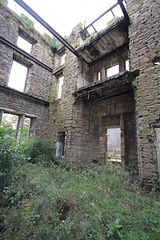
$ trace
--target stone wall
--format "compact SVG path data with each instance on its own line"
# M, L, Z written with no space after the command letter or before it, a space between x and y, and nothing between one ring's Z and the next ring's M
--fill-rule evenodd
M32 50L30 55L34 58L39 61L39 63L19 52L6 44L0 40L0 109L7 108L15 111L37 116L36 133L43 137L49 137L56 145L57 137L57 132L65 132L65 140L64 157L65 161L77 162L105 162L107 158L107 139L106 135L107 127L120 126L121 130L121 147L122 163L128 166L134 166L137 170L137 160L140 174L142 178L157 178L158 174L158 167L157 154L159 157L159 131L156 130L160 127L160 100L159 96L160 82L160 65L156 65L155 62L160 62L160 29L159 11L160 5L158 0L128 0L127 5L128 13L130 18L129 35L129 47L127 43L108 54L89 64L80 57L78 58L61 45L55 57L54 67L51 49L43 37L34 28L27 28L17 15L7 8L0 4L0 38L8 41L16 46L18 36L24 37L28 42L32 43ZM97 81L97 73L101 71L101 80L106 78L106 69L118 64L120 72L125 70L124 62L129 58L131 70L135 69L139 69L139 76L132 83L133 91L96 102L86 103L81 99L77 99L72 95L77 89L77 85L78 79L83 80L85 84L92 83ZM17 93L8 87L8 82L13 59L28 67L28 74L24 93ZM58 78L63 75L64 77L61 99L57 99L58 83ZM71 44L79 41L78 29L76 27L68 39ZM62 66L59 59L64 51L66 55L65 62ZM54 68L52 76L52 67Z
M139 166L140 174L142 178L157 178L158 169L157 162L156 143L156 139L155 122L157 125L160 121L160 99L159 95L160 83L160 65L154 65L154 58L156 57L160 58L160 20L159 16L160 2L157 0L146 0L142 1L136 0L128 0L127 5L128 12L130 19L131 23L129 29L129 33L130 43L129 45L131 69L140 69L140 75L134 82L136 89L135 95L136 107L137 134L138 144L138 152Z
M57 79L60 74L64 74L64 81L62 89L62 95L61 99L57 99L53 93L53 101L50 105L49 124L49 129L48 133L53 142L56 143L56 132L65 132L65 142L64 157L65 161L69 161L78 163L95 162L103 163L107 161L107 149L106 136L107 126L112 126L115 119L116 124L122 128L122 117L126 135L123 138L125 142L126 148L124 146L124 142L122 142L123 148L123 163L127 165L137 165L136 146L136 142L134 108L134 100L133 93L128 93L121 96L115 97L95 103L85 104L82 99L76 100L73 96L74 91L77 89L77 81L79 76L91 83L94 81L94 76L97 71L103 71L103 78L107 78L104 73L106 69L116 64L120 64L128 59L128 46L124 46L111 54L107 55L90 65L80 58L77 58L71 53L66 50L66 59L64 67L59 65L59 58L58 53L55 57L55 64L53 80L54 84L53 85L54 93L56 88ZM125 68L121 69L122 72Z
M22 112L23 113L28 115L32 115L36 116L35 130L35 134L42 137L43 138L47 138L47 130L48 112L48 106L42 103L38 103L33 100L27 100L23 97L17 96L13 94L9 93L6 93L2 91L0 93L0 107L5 109L6 108L13 110L15 110L18 114Z
M76 87L76 83L78 74L78 70L77 59L72 53L67 50L66 49L65 69L63 65L62 70L53 76L53 87L52 85L53 93L51 90L51 101L49 109L49 125L48 134L51 140L55 143L56 143L56 133L59 132L65 132L65 159L70 159L72 158L73 150L72 145L74 145L75 149L77 146L72 142L74 142L73 133L75 130L75 123L76 121L73 115L74 102L74 98L72 95ZM57 93L58 89L57 82L59 74L63 74L64 78L64 80L62 88L62 95L60 99L57 99ZM58 67L53 70L57 70L61 69L61 65L55 65ZM58 55L55 57L55 61L59 62ZM72 152L71 150L72 147Z
M96 61L90 65L89 71L90 73L90 77L89 75L90 82L97 81L96 76L98 72L101 72L101 79L105 79L107 77L106 75L106 71L107 69L112 67L116 65L119 65L119 71L121 72L125 70L125 68L124 64L127 59L128 61L128 44L126 44L126 45L119 48L114 51L114 52L107 54L107 56L103 57L97 61Z
M0 92L0 105L1 109L3 108L12 110L18 113L20 112L25 113L29 115L37 115L36 128L36 134L37 134L43 137L47 137L48 112L50 84L52 83L52 59L51 54L52 54L50 46L46 42L42 35L35 30L35 29L31 27L27 27L21 20L21 18L12 11L6 7L0 4L0 38L5 40L9 43L13 44L13 47L8 46L5 42L0 41L0 86L2 86ZM25 87L24 92L20 94L16 89L12 90L8 85L9 78L11 70L13 60L17 61L28 68L28 72ZM13 48L17 47L17 43L18 35L22 37L27 41L32 44L31 52L29 55L35 59L29 59L29 58L22 53ZM31 98L27 98L27 96L31 96Z
M0 42L0 54L1 58L0 75L0 85L7 86L11 69L12 63L13 58L18 60L28 67L29 67L27 82L25 91L26 93L44 100L48 100L48 94L52 80L52 76L51 72L50 72L39 65L28 59L21 54L12 49L4 44L5 43ZM20 36L24 35L24 38L32 44L32 49L30 55L49 67L52 68L51 50L49 46L43 41L43 37L34 29L26 29L26 28L18 16L2 5L1 4L0 19L1 29L0 36L15 45L17 45L17 41L19 34Z
M127 93L120 96L115 97L95 103L90 104L90 141L89 139L90 145L90 159L96 159L100 161L107 161L107 128L114 127L120 127L124 134L124 142L125 146L122 146L124 156L122 156L125 165L130 166L137 168L136 145L135 123L134 110L134 98L133 93ZM123 117L123 120L124 130L121 123ZM122 142L122 135L121 140Z

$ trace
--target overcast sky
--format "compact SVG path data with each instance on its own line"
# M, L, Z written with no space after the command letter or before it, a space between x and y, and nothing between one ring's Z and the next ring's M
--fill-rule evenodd
M111 6L115 4L118 0L100 0L96 1L90 0L78 0L80 1L74 0L23 0L49 24L60 34L63 36L65 35L69 35L74 26L81 22L84 24L85 21L87 25L94 20ZM19 6L15 6L17 5L13 0L9 0L9 4L8 6L15 10L19 15L21 11ZM110 18L113 16L107 16Z

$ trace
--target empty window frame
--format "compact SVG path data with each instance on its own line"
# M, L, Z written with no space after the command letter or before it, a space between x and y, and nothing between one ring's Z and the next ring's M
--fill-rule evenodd
M1 108L0 111L0 125L5 128L7 129L11 129L16 130L17 139L19 142L19 140L24 138L33 136L35 134L36 122L37 116L33 117L33 114L30 118L30 116L22 115L11 113L15 110L11 109L7 109L7 112L5 112L5 109Z
M17 45L19 47L28 53L30 53L32 48L32 44L30 43L26 40L20 36L18 36Z
M119 162L121 162L121 131L119 127L116 127L112 128L108 128L107 131L107 149L108 157L108 161Z
M31 120L30 118L26 117L25 117L23 121L23 128L21 134L21 139L28 137L29 137L30 124Z
M65 61L66 55L64 50L63 52L59 53L59 61L60 65L66 64L65 63Z
M156 133L156 146L157 156L158 170L159 178L160 176L160 128L157 128L155 129Z
M130 67L129 64L129 60L126 60L125 63L125 70L129 71Z
M62 88L64 80L64 76L60 75L58 78L58 99L60 99L62 95Z
M9 129L7 128L15 130L17 129L18 120L18 116L16 115L11 114L7 113L3 113L2 118L1 124L4 128Z
M107 69L106 72L107 77L110 77L115 75L119 73L119 65L115 65L117 66L114 66L110 68Z
M65 132L57 132L57 136L56 147L56 157L58 158L62 158L64 155L64 151L65 137Z
M8 86L17 90L23 92L25 88L25 84L28 71L28 68L21 64L15 61L13 61L11 70L9 79L8 84Z
M97 80L100 81L101 80L101 76L102 76L101 72L98 72L97 75Z

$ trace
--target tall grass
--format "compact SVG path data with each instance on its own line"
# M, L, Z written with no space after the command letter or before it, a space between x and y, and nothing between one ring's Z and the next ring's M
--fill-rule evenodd
M159 240L160 232L160 205L153 192L151 196L143 194L138 184L131 183L129 174L116 167L110 165L93 167L86 167L81 170L74 170L71 168L66 168L52 164L49 168L42 165L29 163L19 168L19 179L4 190L2 203L3 207L1 211L1 239L34 239L38 240L42 239L51 240L49 239L60 240L85 240L90 239L95 240L116 239L135 240L139 239L144 240Z

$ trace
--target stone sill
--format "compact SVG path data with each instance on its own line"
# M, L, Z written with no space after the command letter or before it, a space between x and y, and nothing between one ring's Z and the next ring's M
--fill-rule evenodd
M64 64L60 66L53 71L53 75L60 75L58 74L62 73L63 69L65 68L65 64Z

